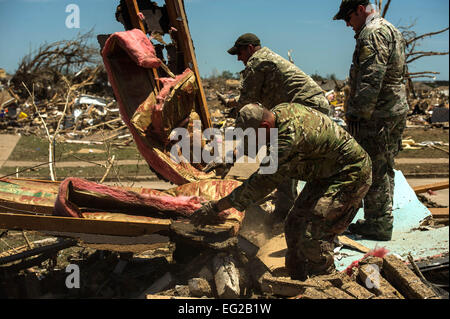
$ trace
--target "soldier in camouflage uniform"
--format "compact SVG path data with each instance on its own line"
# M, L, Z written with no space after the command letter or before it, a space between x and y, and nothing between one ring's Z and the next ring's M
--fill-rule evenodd
M247 33L239 37L232 48L228 50L229 55L237 55L239 61L243 62L246 67L241 73L241 84L239 97L232 99L222 99L225 106L234 108L238 110L243 106L249 103L260 103L265 107L272 110L276 105L286 102L299 103L318 110L323 113L329 115L330 111L330 105L319 85L299 68L289 61L283 58L266 47L261 47L260 39L252 33ZM276 195L274 218L269 223L284 219L292 206L297 194L297 180L287 180L278 187Z
M365 219L351 225L348 230L370 239L381 240L390 240L392 236L393 224L392 208L394 185L394 158L401 149L402 134L406 125L406 116L409 109L404 81L406 72L405 53L405 42L400 32L390 23L381 17L368 0L343 0L339 11L333 19L342 19L355 30L356 47L350 72L350 81L351 90L347 105L346 120L350 132L371 157L373 170L373 182L371 188L364 200Z
M194 224L212 223L219 212L232 207L242 211L268 194L288 177L308 182L297 198L285 221L285 232L287 245L286 266L292 279L305 280L307 276L332 273L335 268L333 254L335 237L344 232L355 216L371 184L371 161L369 156L350 134L326 116L316 110L299 104L282 103L270 111L256 104L250 104L243 107L239 112L236 126L243 129L252 128L278 129L277 149L272 145L268 145L278 156L278 170L273 174L260 174L256 172L226 197L218 201L208 202L193 215Z
M246 67L241 73L241 81L240 94L237 98L224 100L226 107L231 107L239 109L243 106L249 103L260 103L265 107L269 109L274 108L278 104L287 102L298 103L317 109L323 113L328 115L330 111L330 107L322 89L315 81L291 62L283 58L266 47L261 47L260 41L258 37L250 32L239 37L232 48L227 51L232 55L237 55L238 59L243 62Z

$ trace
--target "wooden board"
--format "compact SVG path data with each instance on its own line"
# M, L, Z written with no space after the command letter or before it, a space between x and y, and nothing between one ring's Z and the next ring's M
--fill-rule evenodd
M445 181L447 182L442 182L431 184L424 185L413 187L414 192L417 194L426 193L428 190L435 191L449 188L449 181Z
M274 276L280 276L288 274L285 267L285 256L287 248L286 242L284 233L277 236L266 242L266 244L260 248L256 256L267 268ZM369 252L370 248L366 247L363 245L345 236L338 236L340 244L349 248L355 250L365 253Z
M184 7L182 0L165 0L166 5L170 21L170 25L174 27L177 31L175 34L177 38L177 43L181 46L181 50L184 54L186 68L189 67L195 74L199 89L200 94L198 100L200 108L198 111L202 121L203 129L212 127L209 111L207 105L205 93L202 84L197 61L196 59L194 47L192 40Z
M429 208L429 209L431 213L434 218L449 218L449 209L448 207L446 208Z
M140 222L125 222L105 220L98 220L82 218L77 218L53 216L48 216L4 213L0 213L0 229L21 230L48 231L68 232L105 235L130 236L140 236L150 234L161 231L168 231L171 223L171 220L164 220L160 219L152 223Z

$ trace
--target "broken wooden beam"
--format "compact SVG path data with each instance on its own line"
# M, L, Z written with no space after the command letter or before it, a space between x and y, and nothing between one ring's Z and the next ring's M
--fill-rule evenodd
M329 282L318 280L312 278L305 281L293 280L287 277L273 277L270 273L266 273L263 277L261 287L262 291L270 294L282 296L289 297L297 296L304 293L307 288L312 288L323 291L324 289L332 287L332 284Z
M376 296L365 288L354 281L350 281L341 286L341 288L343 291L357 299L371 299L375 297Z
M429 208L429 210L434 218L449 218L449 209L448 207L446 208Z
M93 234L104 235L131 236L138 236L150 234L162 231L168 231L171 223L169 220L158 219L151 223L147 222L128 222L105 220L98 220L94 219L36 215L0 213L0 229L21 230L50 231Z
M413 299L439 299L431 288L426 285L403 261L393 255L388 255L383 260L383 274L389 282L397 288L406 298Z
M353 240L346 236L338 236L338 238L339 244L364 253L368 253L370 250L371 249Z
M424 185L413 187L414 192L417 194L425 193L430 190L433 191L435 191L449 188L449 181L445 181L447 182L442 182Z
M193 44L184 7L184 2L181 0L165 0L167 10L171 26L176 29L173 36L177 39L177 43L184 55L185 63L185 67L190 69L194 72L199 89L199 93L197 97L198 106L196 111L198 112L201 118L204 129L212 127L210 116L206 100L206 96L204 91Z
M380 272L380 268L376 265L366 264L359 267L358 272L358 279L369 291L373 293L378 297L385 299L404 299L404 298L397 289L396 289L384 278L382 276Z
M77 244L77 240L66 240L58 239L55 243L48 245L43 246L34 248L29 250L12 255L0 258L0 265L9 263L34 256L45 253L46 254L53 253L73 246Z

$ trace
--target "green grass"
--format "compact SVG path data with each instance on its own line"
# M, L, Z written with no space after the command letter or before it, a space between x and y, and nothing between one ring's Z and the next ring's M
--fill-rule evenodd
M56 162L73 161L83 160L90 161L104 161L108 158L107 145L87 145L63 143L55 143L55 158ZM48 162L48 140L33 136L22 136L13 151L8 160L11 161L19 161ZM142 159L142 157L134 145L120 148L111 145L110 156L115 155L115 160L135 160ZM94 152L90 153L81 153L82 150L93 150ZM96 150L103 152L101 153L95 153Z
M80 167L64 167L58 168L56 164L56 174L57 180L62 180L69 177L77 177L92 180L100 180L106 172L106 168L98 166ZM108 174L108 178L130 179L140 176L153 176L154 174L145 162L142 162L137 165L119 165L121 166L114 165ZM30 170L26 170L19 173L19 178L31 178L49 180L50 176L48 165L46 165ZM0 177L5 176L15 177L16 168L12 167L4 167L0 169ZM20 171L25 168L19 168Z

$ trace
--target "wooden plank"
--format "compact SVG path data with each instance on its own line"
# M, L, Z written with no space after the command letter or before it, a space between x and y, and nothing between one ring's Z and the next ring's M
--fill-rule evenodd
M449 218L449 209L448 207L446 208L429 208L429 210L434 218Z
M371 265L367 264L360 267L358 271L358 278L361 284L365 285L368 290L373 293L378 297L380 296L386 299L406 299L384 278L383 278L376 268Z
M266 242L259 250L256 256L267 268L273 276L287 276L287 271L285 265L285 256L287 248L286 242L284 234L280 234Z
M435 191L449 188L449 181L445 181L447 182L442 182L431 184L424 185L413 187L414 192L417 194L426 193L428 190Z
M350 248L364 253L368 253L370 250L370 249L363 245L351 239L346 236L338 236L339 243L342 244L342 245Z
M325 289L333 287L331 283L311 278L305 281L293 280L287 277L274 277L267 273L262 278L261 290L265 292L270 294L288 297L292 297L297 296L304 293L306 288L313 288L322 291Z
M141 30L145 35L146 31L144 25L142 21L139 17L138 15L140 11L138 6L136 0L125 0L127 5L128 11L133 27ZM157 89L158 91L161 89L158 81L155 80L159 78L159 77L156 69L152 68L152 73L149 72L149 76L153 85L155 94L157 95L158 94Z
M103 220L98 220L82 218L77 218L53 216L45 216L20 214L0 213L0 229L20 230L53 231L94 234L105 235L130 236L138 236L150 234L161 231L168 231L172 221L159 219L153 223L141 222L126 222Z
M0 258L0 265L6 264L12 262L41 254L46 253L56 252L73 246L77 244L78 241L72 240L58 239L55 243L48 245L43 246L32 249L16 254Z
M191 37L187 19L184 7L182 0L165 0L171 26L173 26L177 31L175 34L177 38L177 43L181 48L184 54L185 64L188 67L195 73L196 79L199 87L200 95L198 99L200 115L203 125L203 129L209 128L212 126L209 112L207 105L205 93L203 88L193 44Z
M413 299L438 299L438 298L431 288L424 284L419 277L415 275L413 271L401 260L393 255L387 255L383 260L383 273L387 280L399 290L406 298Z

